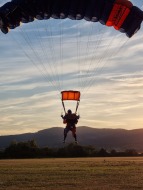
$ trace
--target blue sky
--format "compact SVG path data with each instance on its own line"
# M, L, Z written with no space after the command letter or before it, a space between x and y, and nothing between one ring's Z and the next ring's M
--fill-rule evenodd
M6 35L0 33L0 126L0 135L25 133L26 132L34 132L43 129L53 127L64 127L60 116L62 111L62 107L60 99L60 90L81 90L81 101L79 111L81 117L78 126L88 126L98 128L122 128L129 129L142 128L143 124L142 114L143 112L143 60L142 55L143 43L142 39L143 29L142 29L130 39L112 28L109 28L97 23L90 23L85 21L57 20L51 19L47 21L38 21L28 24L21 24L21 27L11 31ZM66 102L66 109L70 108L75 109L76 102ZM143 0L131 1L140 8L143 4ZM7 1L0 1L0 5Z

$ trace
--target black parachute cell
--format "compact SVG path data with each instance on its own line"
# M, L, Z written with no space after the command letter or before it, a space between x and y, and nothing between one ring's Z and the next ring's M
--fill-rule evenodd
M143 18L143 13L139 8L134 6L133 8L135 12L132 24L131 25L129 28L128 30L127 28L126 34L129 38L133 36L141 27L141 25Z
M81 0L79 3L78 10L76 16L76 20L79 20L83 19L85 14L87 5L88 5L88 1L86 0Z
M89 2L87 6L84 18L85 20L90 21L92 20L92 16L93 14L94 8L96 5L96 1L94 0L89 0Z
M93 11L92 17L91 21L95 22L99 21L99 20L102 16L102 12L103 12L106 0L96 0L96 6L92 8L94 8Z
M2 25L4 26L1 26L2 30L2 32L6 33L4 34L8 33L8 28L13 29L17 26L15 25L19 25L15 23L17 22L16 21L15 19L11 14L13 11L17 9L17 5L16 5L12 3L9 2L7 3L0 8L0 16L2 20Z
M8 32L8 28L4 26L1 28L1 31L5 34L9 33Z
M37 2L35 6L36 12L36 17L38 20L49 19L51 17L56 18L54 19L59 19L60 17L59 18L60 10L61 5L62 7L61 3L62 5L62 0L45 0L41 1L35 1Z
M53 1L52 14L52 18L59 19L61 18L61 12L62 8L64 5L64 1L62 0L55 0L57 1ZM62 17L64 20L65 17L66 16Z
M84 18L85 13L88 2L87 0L74 0L70 2L70 4L68 18L75 20L80 20Z
M7 16L7 15L17 8L17 5L11 2L8 2L1 7L0 8L0 12L5 15Z
M120 31L126 33L126 34L129 38L133 36L134 34L135 33L140 29L143 18L143 13L138 7L134 6L133 6L130 13L122 26L121 25Z
M52 9L51 8L52 12L52 13L51 17L55 19L60 19L60 14L61 8L62 4L61 6L62 1L60 0L56 0L58 1L53 1L53 6L51 7Z
M69 18L73 20L77 19L76 18L76 14L77 16L78 9L80 2L80 0L72 0L70 4L68 18Z
M52 13L53 4L54 0L43 0L43 4L42 2L43 7L42 10L43 8L44 18L45 19L49 19L51 17Z
M20 21L21 22L26 23L34 21L35 14L34 13L34 3L33 1L23 0L19 1L17 0L13 0L13 4L14 2L17 6L17 9L11 13L15 15L15 20L17 17Z
M102 12L102 16L100 17L99 22L104 25L105 25L107 21L112 10L113 6L115 2L115 0L108 0L110 1L105 1L104 7Z
M63 3L61 7L60 16L61 19L67 18L69 13L70 4L70 0L64 0L62 1Z

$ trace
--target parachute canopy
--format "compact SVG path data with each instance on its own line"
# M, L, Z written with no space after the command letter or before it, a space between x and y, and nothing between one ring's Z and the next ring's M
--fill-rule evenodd
M133 5L130 1L126 0L13 0L10 2L8 2L0 8L0 28L3 33L8 33L9 29L13 29L20 26L20 22L26 23L33 22L35 18L39 20L48 19L51 17L57 19L63 19L67 18L75 20L86 19L84 20L95 22L99 21L102 24L109 26L113 26L115 29L125 33L128 37L132 37L140 28L143 20L143 11L137 7Z
M80 101L80 92L78 91L62 91L61 93L62 97L62 101L68 100L79 101Z

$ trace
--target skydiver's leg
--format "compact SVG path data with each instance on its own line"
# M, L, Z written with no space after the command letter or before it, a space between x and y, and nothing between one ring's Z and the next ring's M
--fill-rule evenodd
M64 140L63 142L64 144L67 136L68 130L69 132L68 128L65 128L64 131Z
M77 143L77 138L76 131L76 127L73 127L72 132L72 134L74 138L76 143Z
M63 140L64 144L67 136L67 132L65 127L64 132L64 142Z

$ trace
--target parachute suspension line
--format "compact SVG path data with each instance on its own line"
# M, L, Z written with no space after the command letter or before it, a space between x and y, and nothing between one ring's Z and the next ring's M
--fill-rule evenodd
M41 58L39 57L39 53L38 55L32 44L32 42L30 38L29 37L25 31L24 33L24 29L23 31L21 27L19 30L20 31L22 36L23 36L23 38L28 45L31 50L31 52L32 50L34 54L36 59L43 65L43 71L45 74L46 69L42 62Z
M36 24L37 28L36 26L38 33L37 39L39 39L39 43L42 51L43 53L42 58L43 56L43 63L44 61L43 65L44 64L45 67L47 72L48 72L47 67L45 66L44 62L45 64L47 62L49 66L48 68L52 74L52 80L55 86L56 86L56 80L55 75L53 71L52 67L50 63L48 54L46 44L45 46L45 42L42 42L42 37L40 31L40 27L39 29L38 24ZM61 89L57 87L59 92ZM45 39L44 41L46 41ZM45 56L45 60L44 58ZM51 73L50 75L51 76Z
M106 59L108 50L110 50L110 45L111 47L112 42L114 39L114 37L113 37L109 44L108 44L106 48L102 54L103 55L98 58L100 59L97 59L97 54L93 52L93 56L91 58L90 62L90 66L87 73L89 74L89 79L91 78L93 74L95 74L96 71L96 74L101 65L99 64L101 63L105 60L103 59ZM103 38L101 37L103 37L103 33L101 33L99 41L98 40L95 48L96 52L99 47L99 45L100 45ZM95 61L96 60L97 60L95 65L92 69L92 71L90 67L92 66L92 62L94 65ZM88 84L88 81L87 82Z
M40 37L40 31L39 33L38 26L37 27L37 31L38 31L39 37L37 36L36 37L36 32L33 31L34 35L35 35L36 39L39 39L40 43L39 43L41 47L41 51L42 49L44 53L44 49L46 49L47 48L43 48L42 43L41 41L43 40L40 41L41 38L38 38ZM46 66L43 64L47 62L47 61L46 57L47 59L48 57L49 56L45 57L45 60L44 62L40 62L45 66L43 67L44 71L47 71L48 74L48 72ZM50 76L52 75L50 73L49 75L51 79L50 78L51 82L52 80L53 86L56 86L56 84L54 84L54 80L55 82L54 77ZM19 4L20 10L21 8L26 14L28 10L23 9L24 8L20 6L20 2ZM29 6L29 10L32 14L33 13L34 16L33 8L32 10ZM34 22L33 24L32 22L34 29L37 22ZM37 55L39 55L39 51L38 50ZM43 55L42 57L44 58ZM41 59L40 56L39 58ZM51 67L50 68L52 71ZM46 68L46 70L44 69ZM31 44L32 46L32 43Z
M104 67L106 62L103 62L106 57L108 57L110 49L111 43L112 45L114 38L115 40L114 36L113 36L110 42L107 46L103 53L104 57L103 55L97 62L96 66L94 66L94 67L91 74L89 75L90 77L88 78L90 78L86 85L85 91L86 93L88 88L89 90L89 85L91 88L92 84L90 83L93 83L93 79L94 77L95 78L97 73L100 74L98 72L104 68L102 67ZM92 60L93 62L95 58L96 60L96 56L92 58ZM96 81L95 79L94 82ZM93 75L93 78L92 77Z
M41 63L41 69L45 75L46 79L47 78L47 82L49 79L47 77L47 72L48 73L46 68L41 59L38 53L37 53L32 45L32 43L28 35L27 36L27 32L26 34L21 28L18 29L20 30L22 37L23 35L23 37L25 41L28 45L35 56L36 60L34 62L36 63L38 60L40 65ZM52 80L51 79L52 86L55 87L56 91L60 91L59 90L54 84Z
M82 39L82 30L80 27L80 37L79 50L80 57L79 60L79 75L80 87L80 91L82 91L84 80L82 77L82 69L84 68L84 64L82 67L82 42L83 44ZM82 25L83 24L79 25L82 26Z
M119 53L123 48L123 46L127 44L129 40L128 38L121 47L120 46ZM137 73L136 70L135 72L131 72L130 74L134 74ZM125 73L123 76L122 74L122 78L126 78L125 75L126 77ZM117 55L118 53L119 52L114 53Z
M43 73L43 71L36 65L35 60L34 62L32 58L31 60L31 58L27 53L23 47L19 42L13 35L14 34L11 34L14 42L15 42L19 45L17 46L21 48L19 49L22 49L24 53L24 54L30 61L34 66L34 69L36 67L39 71L45 80L46 82L47 80L46 76L45 78L45 73Z
M77 112L79 105L80 101L77 101L76 110L75 109L75 114L77 114Z
M88 65L89 65L87 71L87 75L89 78L89 80L91 76L92 77L93 68L92 70L91 70L93 63L95 68L96 66L97 68L97 62L95 65L94 59L97 59L97 53L96 53L102 41L103 36L104 32L103 34L103 27L100 32L99 30L100 36L98 33L99 39L98 37L95 43L95 47L91 48L94 50L91 52L90 58L88 62L89 62ZM87 79L84 87L85 89L88 85L88 81Z
M93 27L93 22L91 22L91 24L92 26L91 26L87 36L86 48L84 49L86 49L84 55L85 55L82 62L82 69L85 70L86 70L86 61L87 63L89 53L90 41L92 34ZM83 90L85 82L82 78L82 75L81 77L82 82L81 87Z
M51 81L52 79L53 86L56 87L57 91L61 92L60 91L59 86L56 85L56 82L53 82L57 80L55 78L54 80L54 76L51 65L50 68L52 72L53 76L50 75L52 74L49 74L50 78ZM44 63L40 57L41 56L38 56L39 54L39 52L37 52L37 55L39 58L41 61L40 62L42 67L43 65L43 69L46 70L44 71L48 73L46 66L45 67ZM38 38L38 36L36 36L36 32L34 32L36 39L39 39L40 43L41 49L43 52L43 54L45 54L44 47L43 49L42 42L41 41L43 40L40 41L41 38ZM23 9L23 7L19 6L21 10L22 9L26 14L27 10ZM29 11L31 11L34 15L34 13L32 9L32 8L29 7ZM45 64L47 61L48 56L45 56ZM40 37L40 33L39 30L38 30L37 30L39 34ZM38 25L37 28L38 29ZM46 47L45 49L47 49ZM31 44L32 46L32 43Z
M57 67L54 67L55 61L52 56L52 65L49 60L49 63L47 60L50 59L50 55L48 55L47 46L46 44L44 48L43 47L45 56L46 59L45 60L45 64L47 61L48 65L48 69L50 69L50 72L54 82L55 86L57 86L59 93L61 91L59 79L57 76L58 76L58 73L55 68ZM50 52L52 52L51 48L50 47ZM43 44L45 43L44 41ZM53 53L52 55L54 55ZM40 35L40 32L39 33Z
M103 70L105 65L109 59L110 59L114 56L118 54L129 40L128 38L121 46L118 50L114 49L116 50L112 52L113 51L109 52L111 51L107 52L108 54L107 53L107 58L100 69L99 73L100 72L99 74L101 74ZM91 81L91 86L93 82L93 78ZM95 79L95 81L96 81L96 80Z
M93 79L91 78L92 76L96 77L95 74L97 74L99 69L100 69L100 66L101 68L103 64L104 66L104 60L107 59L107 55L110 53L108 53L111 48L110 49L113 39L114 41L114 37L113 37L110 42L110 44L109 42L106 46L106 48L102 54L103 55L99 57L99 58L98 60L96 55L94 56L93 57L91 61L94 62L95 59L97 64L92 68L92 73L91 71L89 76L90 78L87 84L88 84L91 82L89 81ZM105 47L105 44L104 45Z
M76 43L77 47L77 65L78 69L77 67L78 74L77 72L78 81L78 85L77 83L78 87L79 90L80 86L80 40L79 35L81 37L78 24L76 25L77 31Z
M95 64L94 59L97 59L97 51L103 39L103 37L104 31L102 26L102 29L99 30L98 34L100 34L99 38L96 40L96 43L93 44L95 44L93 48L92 47L93 51L91 52L90 59L86 62L89 62L87 71L87 75L90 80L90 77L92 77L93 73L93 68L91 71L92 66L95 65L94 68L96 68L98 64ZM83 91L87 88L88 84L88 80L86 80L86 83L85 81ZM93 43L94 41L91 40L89 41ZM103 57L107 54L103 54L102 57ZM92 34L91 35L92 37Z
M49 37L50 41L49 39L50 43L49 46L50 44L50 46L52 57L54 65L54 69L57 77L58 83L60 90L61 91L60 77L59 76L58 67L56 65L56 57L55 59L56 52L54 47L53 32L52 27L50 22L51 20L49 20L48 25L50 26L48 27L50 36L49 35L50 39ZM54 21L54 20L51 21L55 22Z
M129 40L128 38L117 51L116 49L114 52L110 52L110 55L108 51L108 56L106 57L108 57L100 69L100 75L103 71L104 67L108 60L112 58L112 57L116 55L121 51L124 46ZM92 77L92 81L91 79L90 82L87 89L86 88L86 93L85 92L83 96L86 94L93 84L93 82L96 82L98 80L96 79L95 81L94 77L95 79L95 74L93 79Z
M48 29L51 28L47 25L47 21L44 21L45 26L45 31L47 36L48 36L47 40L48 38L48 46L50 53L50 54L52 61L53 64L50 64L50 67L52 71L53 75L55 81L57 81L57 75L59 74L56 73L56 69L55 68L57 67L52 65L55 64L56 60L55 59L53 46L52 42L53 44L51 36L51 31L49 30L48 32L47 27ZM49 35L50 33L50 37ZM47 50L47 47L46 48ZM48 52L47 53L48 55Z
M77 37L77 43L78 49L77 47L79 54L78 52L79 56L78 67L79 75L78 75L79 77L78 78L80 86L80 92L83 88L83 86L85 82L85 80L82 76L82 70L85 71L86 69L85 58L86 60L86 55L89 55L87 54L88 48L88 44L86 48L86 53L84 52L83 54L83 48L82 43L85 43L82 35L82 29L81 27L79 31L79 27L77 27L77 33L80 34L80 40L78 36ZM90 33L88 36L88 37L92 37L91 36ZM87 45L89 42L89 38L88 39ZM81 45L82 47L82 54L81 51ZM80 26L83 24L81 22L81 25ZM84 21L80 21L82 22Z
M92 54L90 52L90 48L91 50L90 46L91 46L94 41L94 43L95 45L94 49L93 47L92 49L94 50L91 52L95 54L94 52L96 48L97 49L98 40L99 42L101 41L97 38L96 42L95 43L94 40L95 42L96 37L92 42L93 30L93 26L96 24L94 23L93 22L90 28L92 29L89 30L87 43L86 44L86 51L84 61L84 65L87 65L85 71L86 69L86 75L88 76L89 71L91 66L91 62L89 65L88 62L90 61L89 56L92 57ZM86 85L87 81L88 80L84 81L82 87L83 87L83 91Z
M87 65L86 64L88 58L90 45L91 39L93 33L93 24L96 24L92 22L90 23L92 26L90 26L90 29L87 36L86 48L84 49L86 49L85 54L85 56L83 60L83 65Z
M62 22L63 22L62 19L59 25L60 31L60 62L61 74L60 72L61 78L60 76L61 83L61 87L63 90L63 29Z
M26 32L25 32L20 28L21 33L23 37L27 43L31 50L32 52L33 50L33 54L34 54L36 59L35 60L34 62L36 63L37 61L38 60L42 67L41 66L41 70L43 70L43 74L44 72L47 79L48 81L49 79L47 77L47 72L46 74L47 69L44 64L42 59L41 58L32 45L32 43L28 35L28 33L26 37ZM57 88L54 84L51 78L52 86L53 86L57 89L55 90L58 91L60 90L58 89Z
M54 46L55 47L54 45L53 32L51 23L49 23L50 28L49 26L50 40L51 38L50 42L52 51L52 55L54 62L57 75L57 78L59 82L60 89L61 89L60 76L58 69L58 67L56 65L56 59L54 55L55 50ZM60 59L58 59L58 65L60 65L59 62L60 64ZM55 31L59 31L59 29L58 29ZM54 19L53 21L55 21ZM56 56L56 53L55 54Z
M83 51L83 48L82 43L84 42L82 34L82 27L81 29L82 23L79 25L77 25L77 44L76 42L77 46L77 55L78 71L78 90L79 88L81 92L82 91L84 83L85 83L85 80L82 76L82 70L84 70L86 66L84 63L85 62L81 60L84 58L86 58L83 56L83 52L81 54L81 48L82 50ZM81 22L83 22L82 20ZM86 54L84 55L86 56Z
M42 77L47 83L47 81L51 84L52 84L51 81L47 80L47 78L44 72L42 71L44 70L41 70L33 59L31 59L31 58L27 53L21 44L17 39L17 38L14 37L12 33L11 38L12 36L14 43L15 41L18 46L18 48L19 46L21 50L22 48L24 55L28 58L26 59L30 59L29 60L32 64L34 69L38 70L41 75L41 79ZM55 95L59 98L59 94L58 96L59 93Z

